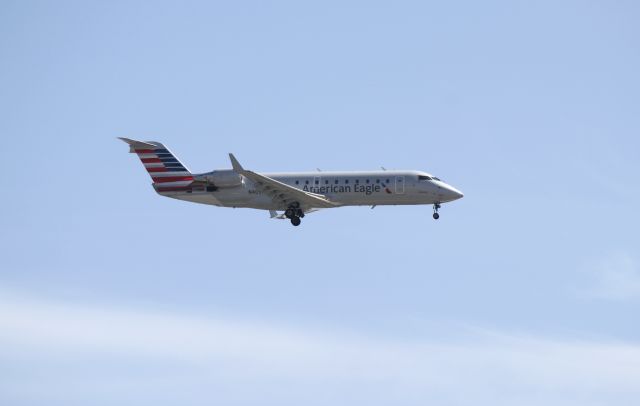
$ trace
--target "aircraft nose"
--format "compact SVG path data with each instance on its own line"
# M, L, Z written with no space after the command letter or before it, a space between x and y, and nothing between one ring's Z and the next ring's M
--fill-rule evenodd
M450 193L452 197L452 200L456 200L461 198L465 195L462 192L451 186L448 187Z

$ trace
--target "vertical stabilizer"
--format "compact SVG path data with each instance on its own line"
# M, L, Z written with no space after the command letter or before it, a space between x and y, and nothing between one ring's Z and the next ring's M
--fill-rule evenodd
M130 146L130 152L137 154L145 168L153 180L153 185L157 192L185 191L193 181L193 177L189 170L161 143L153 141L147 141L143 142L126 138L118 137Z

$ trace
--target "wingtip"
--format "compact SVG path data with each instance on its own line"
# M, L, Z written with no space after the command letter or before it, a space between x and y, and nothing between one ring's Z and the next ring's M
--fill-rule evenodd
M232 153L229 153L229 157L232 165L233 170L237 172L243 172L244 170L240 163L239 162Z

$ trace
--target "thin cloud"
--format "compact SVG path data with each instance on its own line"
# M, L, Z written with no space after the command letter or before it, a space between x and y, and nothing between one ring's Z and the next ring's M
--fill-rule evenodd
M196 318L188 315L168 314L109 307L89 307L3 295L0 304L0 356L18 363L47 364L63 358L65 362L100 359L146 360L197 369L201 375L213 375L230 385L255 385L278 378L303 388L321 382L329 388L347 384L364 393L378 393L378 401L391 393L402 393L403 399L419 404L426 399L468 404L483 400L526 403L527 394L536 394L533 398L546 404L584 404L621 395L639 398L640 346L628 343L563 340L515 335L497 331L478 331L453 344L432 340L385 339L342 332L219 318ZM47 386L13 380L14 388L24 387L47 394ZM87 383L87 390L100 390L92 385ZM568 395L569 399L559 395L559 391Z

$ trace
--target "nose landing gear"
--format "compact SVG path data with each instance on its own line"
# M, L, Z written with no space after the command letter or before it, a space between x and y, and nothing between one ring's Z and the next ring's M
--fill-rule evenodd
M433 217L436 221L440 217L438 211L441 206L440 203L434 203L433 207L434 213L433 212Z

